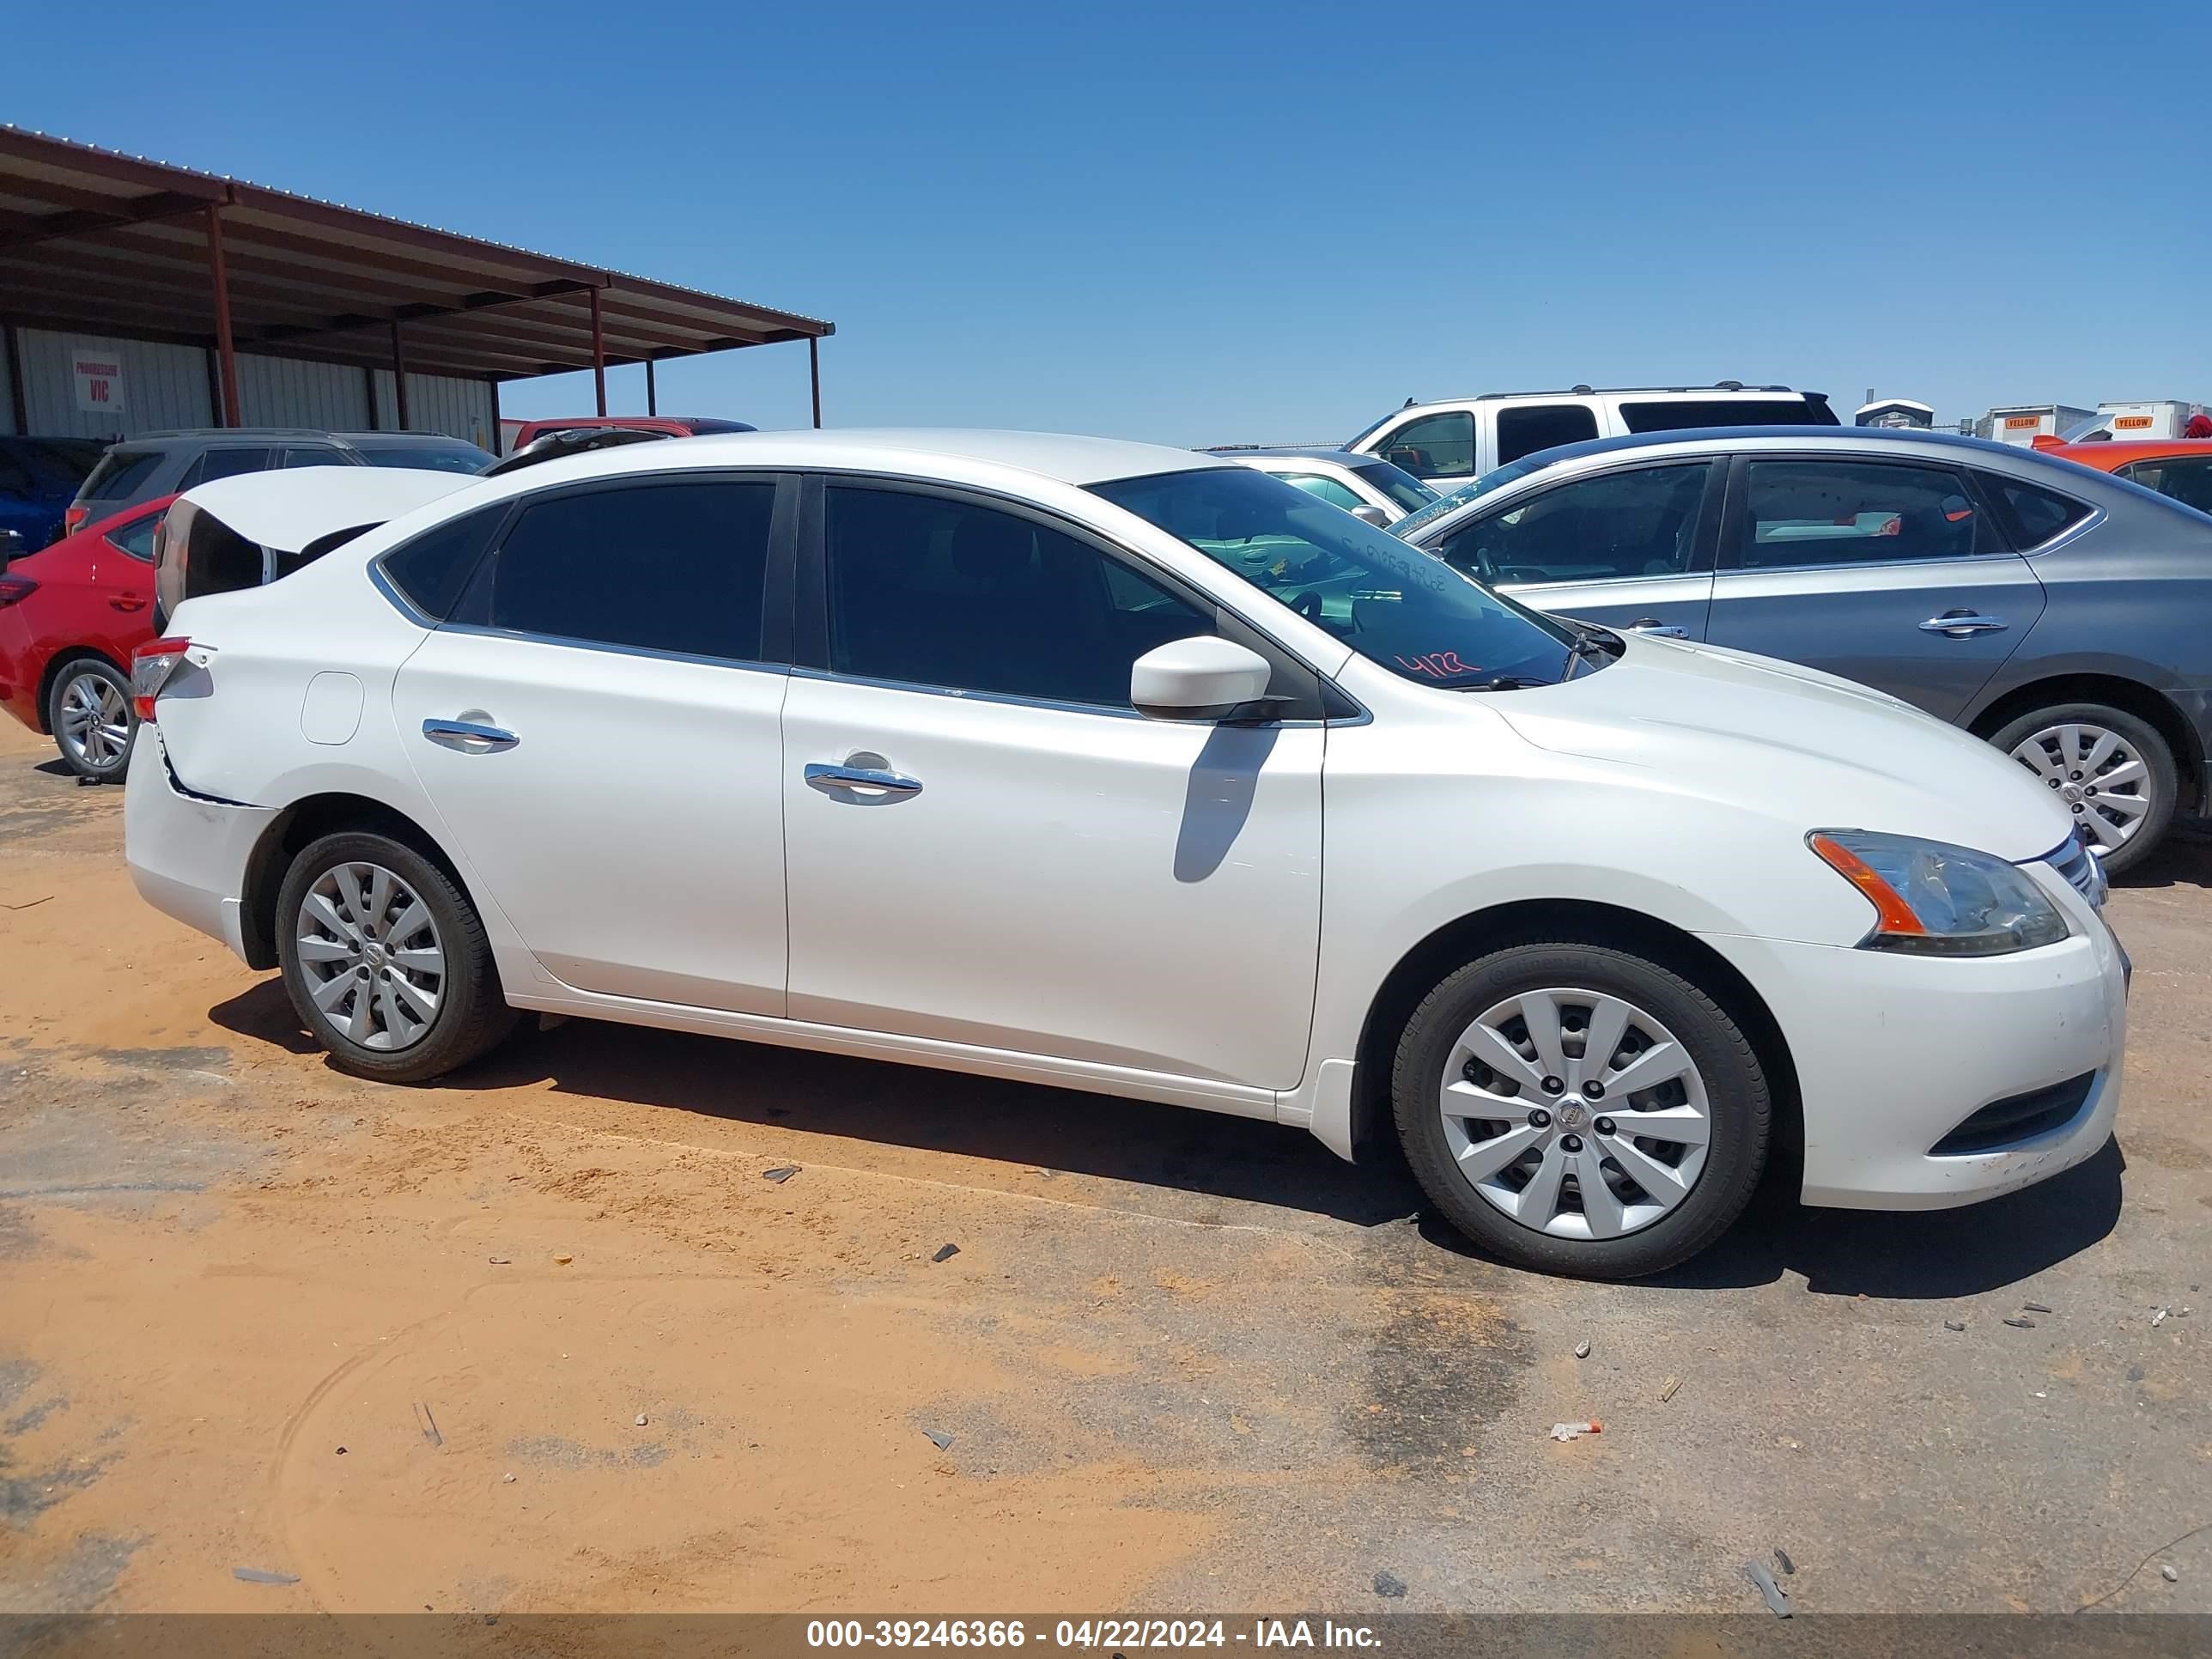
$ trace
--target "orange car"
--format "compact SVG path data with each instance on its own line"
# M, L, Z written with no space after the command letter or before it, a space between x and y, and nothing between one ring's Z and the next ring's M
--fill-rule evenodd
M2068 444L2037 441L2034 447L2039 451L2132 480L2203 511L2212 514L2212 438L2153 441L2111 441Z

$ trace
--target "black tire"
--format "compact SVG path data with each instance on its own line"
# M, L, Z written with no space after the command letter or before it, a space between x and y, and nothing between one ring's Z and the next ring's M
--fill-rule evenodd
M1989 741L2008 756L2039 731L2068 725L2100 727L2116 735L2140 757L2148 778L2146 791L2153 799L2135 830L2114 849L2101 854L2102 862L2108 875L2120 876L2150 855L2165 836L2174 817L2179 794L2179 775L2172 749L2154 726L2134 714L2112 706L2091 702L2075 702L2051 706L2019 716L1992 734ZM2087 799L2071 804L2078 819L2094 808ZM2094 785L2094 778L2083 777L2078 787ZM2069 778L2058 781L2059 788L2076 782Z
M82 657L65 663L57 672L49 688L46 712L48 729L64 761L77 776L100 782L120 781L125 776L139 724L131 706L131 685L124 673L102 658ZM105 740L81 738L65 733L64 724L72 687L88 682L97 696L103 688L107 698L119 698L127 733L118 753Z
M1602 1279L1633 1279L1661 1272L1698 1254L1735 1224L1756 1190L1766 1164L1771 1133L1771 1090L1756 1048L1723 1003L1673 967L1618 948L1562 938L1504 947L1455 971L1435 988L1413 1013L1398 1043L1390 1085L1399 1139L1416 1180L1446 1218L1486 1252L1516 1265L1547 1273ZM1673 1209L1639 1229L1613 1238L1563 1237L1521 1224L1479 1194L1449 1146L1439 1103L1444 1071L1462 1034L1486 1012L1516 995L1565 987L1620 999L1662 1024L1687 1052L1703 1081L1710 1127L1704 1168Z
M432 1079L483 1056L510 1034L517 1018L506 1001L481 920L467 897L447 872L413 848L382 835L350 830L323 836L295 855L280 887L276 919L276 943L284 985L298 1016L342 1070L374 1081L417 1083ZM300 937L303 907L318 883L331 872L348 865L370 865L388 871L427 908L444 964L436 983L435 1011L422 1031L403 1048L377 1048L356 1041L316 1001L314 991L331 981L312 978L302 959Z

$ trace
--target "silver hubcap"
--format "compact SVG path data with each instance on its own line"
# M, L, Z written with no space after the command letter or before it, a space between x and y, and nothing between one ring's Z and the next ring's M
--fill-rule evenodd
M425 1036L438 1015L446 969L440 937L427 905L392 872L374 864L348 863L327 870L313 886L300 908L296 935L297 955L314 1005L350 1041L369 1049L389 1052L407 1048Z
M1661 1219L1686 1198L1702 1173L1709 1147L1711 1114L1703 1079L1685 1047L1656 1018L1621 998L1564 987L1532 991L1498 1003L1471 1024L1455 1043L1441 1082L1440 1107L1447 1143L1462 1176L1488 1204L1526 1227L1561 1238L1596 1240L1631 1234Z
M2109 854L2132 838L2155 805L2154 779L2139 753L2120 734L2094 724L2065 724L2049 726L2029 736L2011 751L2014 758L2046 783L2065 802L2099 852Z
M112 769L126 757L131 739L130 710L124 695L105 677L85 672L65 681L58 701L58 737L70 758L96 769Z

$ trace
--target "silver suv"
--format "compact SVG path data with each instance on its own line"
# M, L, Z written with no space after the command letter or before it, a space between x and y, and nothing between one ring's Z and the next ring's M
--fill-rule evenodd
M474 443L438 434L398 432L336 433L307 428L264 428L196 429L147 432L112 445L83 483L66 515L66 528L72 532L91 519L109 517L140 501L184 491L216 478L276 469L337 465L363 465L482 474L496 459Z
M1732 380L1708 387L1600 389L1581 385L1563 392L1487 393L1477 398L1419 404L1411 400L1350 441L1346 448L1382 458L1443 492L1533 453L1570 443L1619 435L1727 427L1788 425L1836 426L1840 423L1822 392L1798 392L1781 385L1751 388Z
M1947 434L1895 431L1750 428L1601 440L1542 452L1493 472L1392 526L1394 533L1531 607L1603 625L1778 657L1874 686L1985 738L2007 751L2064 800L2110 872L2121 872L2149 854L2179 811L2205 808L2212 708L2212 519L2137 484L2018 447ZM1882 756L1853 757L1878 772Z

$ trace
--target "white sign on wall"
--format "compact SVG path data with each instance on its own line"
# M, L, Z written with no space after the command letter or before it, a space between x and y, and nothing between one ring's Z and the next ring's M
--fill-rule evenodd
M70 356L76 409L91 413L120 412L125 406L125 384L119 356L107 352L75 349Z

